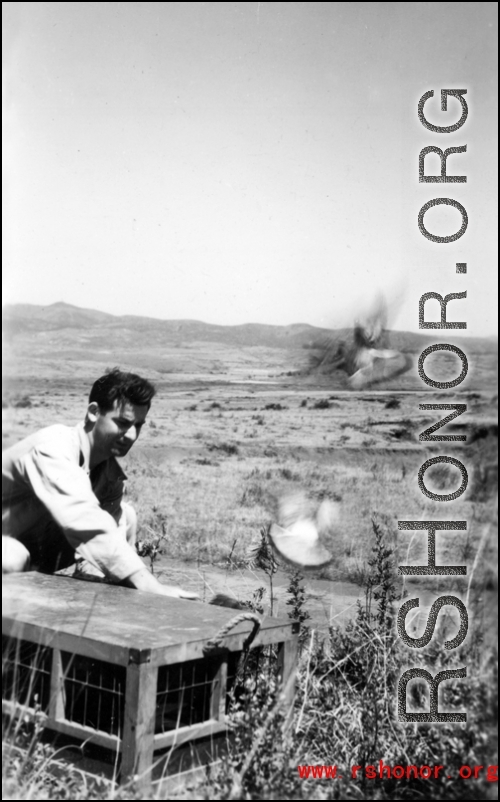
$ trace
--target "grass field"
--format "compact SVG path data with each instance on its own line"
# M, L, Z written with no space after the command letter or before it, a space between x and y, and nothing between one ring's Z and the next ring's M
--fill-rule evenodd
M491 392L470 390L453 399L443 393L382 391L355 393L292 380L236 383L172 378L161 382L141 438L122 464L129 478L127 495L139 513L141 543L157 543L161 551L152 566L162 581L179 581L207 598L221 588L245 602L258 587L264 587L263 608L269 613L271 602L268 579L263 572L247 570L248 549L274 514L279 496L302 489L314 499L330 498L341 505L341 521L328 543L334 561L321 573L306 576L299 605L306 624L324 635L307 636L299 668L299 687L292 734L282 727L279 715L265 717L275 703L271 690L257 684L251 687L245 715L230 757L229 774L214 776L196 798L327 798L397 799L410 798L493 798L494 783L445 781L433 784L402 782L297 781L297 763L367 764L376 760L411 763L483 764L494 762L494 701L491 685L496 656L496 616L492 610L497 587L496 452L496 402ZM395 632L393 606L404 592L418 592L424 597L424 610L439 593L456 593L467 601L471 618L470 634L461 648L451 653L428 646L425 659L438 669L467 659L470 679L445 693L450 704L471 711L467 725L403 725L394 719L395 681L407 657ZM80 378L63 382L43 378L11 381L4 410L3 447L43 426L58 422L76 424L84 413L87 384ZM468 564L468 576L402 584L395 574L395 564L425 562L424 534L397 531L397 520L450 519L468 521L468 531L438 535L437 563ZM443 453L462 459L470 476L467 492L452 504L438 505L425 497L417 485L417 473L425 459ZM80 795L70 782L50 781L39 756L32 764L12 761L4 772L11 798L110 798ZM421 403L443 403L466 402L469 410L456 421L468 435L468 443L419 443L418 434L438 419L439 413L418 409ZM457 469L441 464L426 474L427 487L437 493L453 492L460 482ZM291 572L283 567L274 586L274 614L287 615ZM259 726L265 732L255 750L255 760L236 786L226 778L239 776ZM355 604L368 590L368 602L360 609Z

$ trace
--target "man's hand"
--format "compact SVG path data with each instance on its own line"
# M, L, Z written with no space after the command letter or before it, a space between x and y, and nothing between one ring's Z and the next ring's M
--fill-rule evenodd
M162 585L145 567L130 576L127 580L127 584L139 590L156 594L161 595L190 600L200 600L200 597L194 593L175 586Z
M159 592L163 595L169 596L182 599L193 600L200 600L199 595L190 591L182 589L182 588L175 586L162 585L159 583L161 590L157 592Z

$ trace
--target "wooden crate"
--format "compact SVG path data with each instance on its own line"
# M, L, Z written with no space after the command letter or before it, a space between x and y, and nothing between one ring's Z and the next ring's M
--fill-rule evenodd
M150 783L154 751L225 733L227 728L227 696L245 642L253 628L252 622L244 621L231 630L215 650L209 643L239 611L149 594L125 588L30 572L3 577L3 712L14 716L27 709L39 711L48 728L121 753L121 783L137 776L144 787ZM294 693L293 680L297 656L298 625L286 620L265 618L250 648L274 645L278 647L278 667L289 705Z

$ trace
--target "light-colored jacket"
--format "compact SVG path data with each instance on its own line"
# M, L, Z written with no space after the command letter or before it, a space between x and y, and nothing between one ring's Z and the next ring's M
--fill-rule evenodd
M144 568L142 560L126 541L124 517L122 513L121 504L126 476L115 459L111 458L89 471L90 445L83 423L75 427L56 425L44 428L4 451L2 457L2 533L21 540L25 537L43 537L44 528L51 521L55 521L72 547L85 559L117 582Z

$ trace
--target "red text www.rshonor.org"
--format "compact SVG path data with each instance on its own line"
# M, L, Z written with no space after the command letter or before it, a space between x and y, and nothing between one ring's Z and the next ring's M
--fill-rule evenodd
M442 776L452 780L452 775L448 774L443 765L430 766L426 765L419 766L413 765L404 766L398 765L392 767L379 760L378 766L370 765L363 767L359 765L352 766L350 770L350 778L355 779L362 777L369 779L385 778L390 779L436 779ZM297 769L301 779L342 779L338 765L299 765ZM458 770L458 776L463 780L485 778L488 782L498 782L498 765L485 766L481 765L470 766L465 764Z

